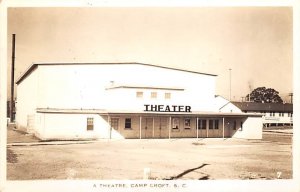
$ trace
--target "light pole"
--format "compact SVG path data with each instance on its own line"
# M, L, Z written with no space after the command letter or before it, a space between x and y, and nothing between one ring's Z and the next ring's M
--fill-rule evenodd
M231 101L231 70L233 69L229 68L229 101Z

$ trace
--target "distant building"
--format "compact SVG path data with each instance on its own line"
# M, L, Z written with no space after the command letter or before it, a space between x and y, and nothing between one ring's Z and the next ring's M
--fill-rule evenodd
M231 103L235 105L239 108L244 112L247 113L254 113L261 114L262 116L263 123L265 127L272 126L292 125L293 123L293 104L288 103L282 104L284 103L265 103L245 102L233 102Z
M16 120L18 128L33 133L38 137L44 140L51 139L80 139L87 138L91 139L110 138L137 138L141 139L150 138L213 138L226 138L230 137L250 139L262 139L262 123L260 114L244 113L225 99L221 97L215 97L215 85L216 75L185 70L140 63L38 63L31 66L17 81L17 91L18 91ZM223 106L231 106L230 110Z

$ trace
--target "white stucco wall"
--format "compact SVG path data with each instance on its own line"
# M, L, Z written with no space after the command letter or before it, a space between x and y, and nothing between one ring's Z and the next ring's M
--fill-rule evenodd
M211 76L187 72L142 65L128 65L124 64L118 65L102 65L58 65L52 66L46 65L42 65L37 68L40 72L39 81L39 99L37 107L42 108L87 108L106 109L115 108L127 110L143 110L143 105L136 99L136 89L130 90L126 89L116 90L106 90L110 85L111 80L117 85L132 85L158 87L176 87L183 88L185 91L173 91L172 97L169 102L178 105L192 105L194 110L205 110L203 111L215 110L211 104L214 98L215 86L215 77ZM164 103L165 99L149 99L149 97L142 103ZM156 90L161 96L165 91L160 91Z
M35 115L35 111L39 97L38 96L38 88L37 90L38 84L38 79L39 71L35 69L31 74L26 77L22 83L17 86L17 90L18 96L17 94L16 113L16 117L17 127L21 129L26 129L28 121L28 116L33 116Z
M97 114L75 114L57 113L59 114L53 113L37 113L37 117L36 126L37 128L35 134L40 138L44 140L58 139L62 140L75 139L98 139L105 138L109 139L110 137L116 139L123 139L124 137L119 134L119 133L112 129L110 134L110 127L107 120L107 117L101 116ZM87 130L87 118L94 118L94 130Z
M252 117L244 118L242 127L241 127L239 122L239 127L235 133L232 137L236 138L249 139L262 139L262 127L263 127L262 123L262 119L259 115L258 117Z

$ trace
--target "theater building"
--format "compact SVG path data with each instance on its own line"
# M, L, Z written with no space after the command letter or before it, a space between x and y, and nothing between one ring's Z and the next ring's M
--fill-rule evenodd
M16 123L18 128L34 134L42 140L105 139L117 139L132 138L139 139L162 138L227 138L262 139L262 122L261 114L245 113L225 99L215 94L216 75L185 70L140 63L37 63L30 66L17 81Z

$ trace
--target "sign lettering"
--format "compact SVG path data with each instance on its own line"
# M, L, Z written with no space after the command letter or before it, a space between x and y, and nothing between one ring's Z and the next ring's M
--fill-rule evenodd
M144 107L145 107L144 111L155 112L191 112L191 106L177 105L157 105L145 104Z

